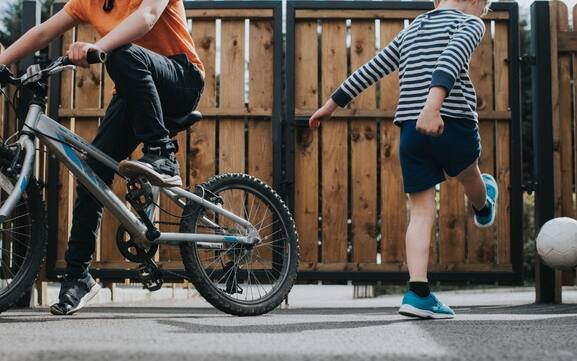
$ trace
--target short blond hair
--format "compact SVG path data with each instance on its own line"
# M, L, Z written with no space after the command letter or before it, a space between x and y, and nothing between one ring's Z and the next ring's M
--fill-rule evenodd
M486 11L484 12L488 12L492 2L492 0L485 0L486 4ZM446 0L434 0L434 3L435 7L439 5L442 1L448 1ZM469 0L455 0L461 2L467 1L471 1Z

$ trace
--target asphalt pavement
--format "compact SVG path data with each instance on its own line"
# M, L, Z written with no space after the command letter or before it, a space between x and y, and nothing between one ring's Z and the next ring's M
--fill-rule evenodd
M359 299L361 307L330 307L326 305L294 308L284 308L260 317L244 318L228 316L206 306L182 307L186 300L148 302L155 307L142 303L108 306L93 306L74 316L68 317L50 316L45 308L29 310L13 310L0 315L0 361L27 360L33 361L54 360L63 361L168 360L248 360L252 361L269 360L400 360L553 360L577 361L577 304L550 305L517 304L504 306L492 305L455 307L458 316L453 320L422 321L408 319L398 315L396 307L363 307L367 302Z

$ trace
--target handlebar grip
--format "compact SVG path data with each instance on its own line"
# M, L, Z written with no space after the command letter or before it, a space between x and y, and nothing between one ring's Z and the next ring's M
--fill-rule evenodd
M87 53L87 62L90 64L94 64L105 63L107 59L107 53L106 53L102 51L92 50Z
M87 53L87 60L88 64L94 64L105 63L107 59L107 53L101 51L93 50L92 50ZM62 64L64 66L69 65L73 65L73 63L71 62L67 56L66 55L63 59Z

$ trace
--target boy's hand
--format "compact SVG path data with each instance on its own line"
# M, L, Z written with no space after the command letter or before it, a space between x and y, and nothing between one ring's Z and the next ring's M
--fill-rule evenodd
M444 127L444 123L441 117L439 110L434 109L425 107L421 112L419 116L418 120L416 124L416 130L424 134L432 136L439 136L443 133Z
M76 65L81 67L88 68L89 66L87 59L87 53L92 50L96 50L97 51L102 52L101 48L93 44L81 42L76 42L71 44L69 49L67 55L71 62Z
M321 123L321 121L330 118L332 114L338 106L331 98L324 105L313 114L309 120L309 126L311 129L315 129L319 127Z
M444 123L441 117L440 110L447 95L447 90L440 87L432 87L429 92L426 102L423 109L420 114L416 124L416 130L422 133L433 136L439 136L443 133L444 127Z

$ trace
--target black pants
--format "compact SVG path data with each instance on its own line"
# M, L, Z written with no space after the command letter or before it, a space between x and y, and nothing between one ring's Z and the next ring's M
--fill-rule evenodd
M106 65L109 74L116 86L116 93L113 97L93 142L96 147L118 161L125 159L133 152L140 143L155 144L168 142L169 132L164 126L163 115L183 115L195 109L202 93L204 82L201 74L197 68L188 61L185 55L165 57L135 45L126 45L110 53ZM86 275L95 249L95 243L102 216L102 205L89 194L80 184L77 188L77 198L74 206L72 226L68 247L65 257L67 264L67 274L71 277L78 277ZM110 185L114 177L114 172L91 158L86 161L106 184ZM114 242L114 239L106 239L102 242Z

